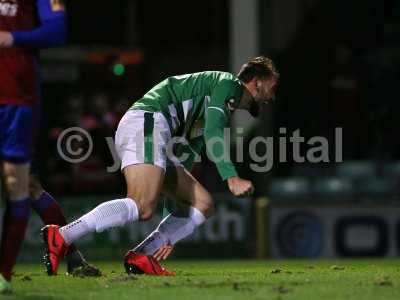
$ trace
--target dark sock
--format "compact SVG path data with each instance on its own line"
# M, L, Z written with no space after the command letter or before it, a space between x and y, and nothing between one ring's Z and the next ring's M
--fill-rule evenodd
M76 250L75 252L70 253L67 257L67 271L68 273L72 273L76 268L81 267L87 265L87 263L86 261L80 252L81 251Z
M38 198L32 201L32 208L38 213L45 225L55 224L53 225L65 226L67 223L66 219L58 202L48 193L45 190ZM76 251L76 246L73 244L68 247L67 256L68 254Z
M32 207L38 214L46 225L54 224L55 225L63 226L67 224L67 222L61 208L55 199L48 193L45 190L38 198L32 201Z
M27 226L30 214L31 207L29 198L18 201L9 201L4 215L4 220L2 234L2 240L0 252L0 271L6 280L10 281L11 279L12 270L15 264L20 251L21 246L24 239Z

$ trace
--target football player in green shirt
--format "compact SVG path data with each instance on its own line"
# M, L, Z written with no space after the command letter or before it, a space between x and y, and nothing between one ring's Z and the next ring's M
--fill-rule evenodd
M154 232L138 246L126 254L124 262L127 273L145 273L157 275L172 275L161 267L155 258L167 258L174 244L191 234L213 214L213 200L211 195L189 172L195 154L200 152L204 145L210 158L216 165L221 179L227 182L229 188L234 196L241 197L252 195L254 188L252 182L239 177L229 157L227 146L223 142L225 129L229 124L230 116L235 109L244 109L257 116L261 105L273 99L279 79L279 75L271 59L262 56L252 59L243 66L237 76L224 72L210 71L170 77L155 86L133 105L121 120L116 133L115 142L116 151L122 162L121 168L126 180L127 188L126 198L105 202L77 220L63 227L52 225L44 227L42 231L46 249L45 262L48 272L55 274L68 246L90 232L100 232L115 227L119 227L131 222L148 220L152 218L160 193L189 207L186 215L173 213L164 218Z

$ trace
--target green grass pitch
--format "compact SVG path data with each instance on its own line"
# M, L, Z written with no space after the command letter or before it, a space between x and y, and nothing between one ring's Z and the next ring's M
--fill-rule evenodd
M0 297L6 299L30 300L71 299L115 300L132 299L144 300L157 299L195 300L216 299L266 299L277 300L294 299L298 300L305 299L360 299L364 300L393 299L400 299L400 260L333 260L311 261L301 260L269 261L244 260L238 261L172 261L165 264L168 268L177 272L176 277L126 276L121 263L111 262L104 262L96 264L103 269L104 276L97 278L79 278L63 275L52 277L47 276L40 265L30 265L18 264L13 281L14 295ZM61 271L65 270L65 266L61 266Z

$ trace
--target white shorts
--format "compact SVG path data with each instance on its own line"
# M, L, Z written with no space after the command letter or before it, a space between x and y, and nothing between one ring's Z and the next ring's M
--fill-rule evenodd
M181 163L171 155L167 155L170 151L167 147L171 137L170 129L166 120L162 113L158 112L149 112L141 110L128 110L119 123L115 138L115 145L116 151L122 163L121 170L130 165L141 164L151 164L156 165L166 170L166 166L181 166Z

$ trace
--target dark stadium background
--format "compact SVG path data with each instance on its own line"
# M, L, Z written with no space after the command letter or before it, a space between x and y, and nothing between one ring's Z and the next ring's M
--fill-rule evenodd
M68 205L79 206L88 197L99 200L125 191L119 173L109 174L105 171L111 160L104 137L113 135L119 119L127 108L150 87L167 76L205 70L238 71L233 49L246 52L246 41L251 35L256 37L256 46L249 55L264 54L273 57L282 73L276 102L263 111L261 122L249 131L248 140L255 135L281 137L279 127L287 127L287 136L299 128L304 137L322 136L334 143L334 128L343 127L343 162L311 164L294 162L289 148L287 153L288 163L279 163L275 155L273 170L265 173L253 173L248 166L250 160L238 165L242 175L253 180L257 190L254 200L245 200L251 217L245 227L245 235L236 246L244 250L239 256L316 257L325 256L398 256L400 252L400 183L399 95L400 33L400 0L374 1L337 0L333 1L304 0L300 1L262 0L242 1L238 0L168 1L123 0L113 1L66 1L69 14L69 39L66 47L42 52L44 105L43 124L38 154L41 174L48 189ZM80 164L69 164L61 159L56 150L57 139L62 129L78 125L89 131L94 139L94 153L88 160ZM204 160L195 172L199 179L216 195L226 194L227 190L210 162ZM232 241L230 236L208 242L219 246ZM178 255L186 256L194 247L189 242ZM228 247L218 256L238 254ZM244 210L227 200L237 214L242 214ZM246 5L252 5L254 13L247 17ZM232 17L233 4L240 8L236 13L237 19ZM246 32L246 28L256 28L257 32ZM238 34L239 38L235 43L231 39ZM242 56L243 62L250 57Z

